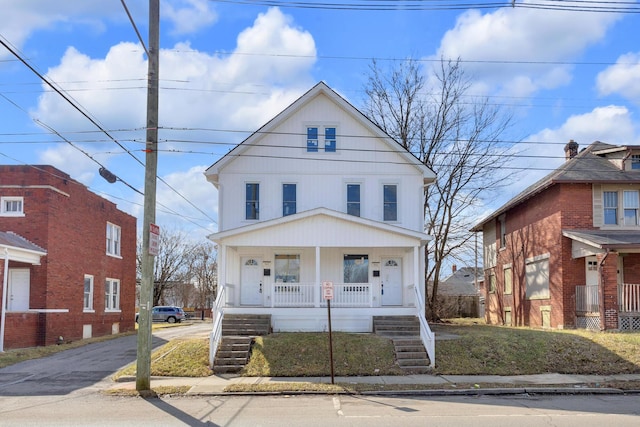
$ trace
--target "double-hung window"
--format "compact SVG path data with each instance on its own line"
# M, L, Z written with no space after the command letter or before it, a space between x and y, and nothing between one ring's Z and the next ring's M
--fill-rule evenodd
M640 154L634 154L632 155L631 156L631 169L634 170L639 170L640 168Z
M624 217L624 225L638 225L638 211L640 207L640 203L639 194L640 194L637 190L635 191L623 191Z
M259 183L246 183L246 208L245 219L250 220L259 220Z
M105 282L105 311L118 311L120 308L119 304L120 302L120 280L107 278Z
M604 191L603 194L604 218L604 225L617 225L618 196L617 191Z
M297 199L296 190L296 184L283 184L283 216L291 215L296 213L296 197Z
M317 152L318 150L318 128L316 127L307 127L307 152Z
M111 223L107 223L106 232L106 252L108 255L120 257L121 255L121 227Z
M1 216L24 216L23 205L23 197L1 197Z
M93 289L94 277L91 275L84 275L84 296L83 311L88 312L93 311Z
M383 185L384 212L383 216L385 221L397 221L398 206L397 199L397 185Z
M325 152L336 152L336 128L334 127L326 127L325 130Z
M347 214L360 217L361 204L360 201L360 184L347 184Z

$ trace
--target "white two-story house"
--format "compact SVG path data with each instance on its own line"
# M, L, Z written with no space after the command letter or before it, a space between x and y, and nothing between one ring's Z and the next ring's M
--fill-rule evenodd
M423 300L425 245L429 238L424 232L424 187L435 181L434 173L322 81L206 170L206 178L218 189L219 231L210 237L218 247L219 302L220 313L270 314L273 331L326 331L328 327L327 305L322 283L332 283L331 315L333 331L371 332L373 315L418 315L423 321L421 335L433 337L424 318ZM424 346L433 351L432 343Z

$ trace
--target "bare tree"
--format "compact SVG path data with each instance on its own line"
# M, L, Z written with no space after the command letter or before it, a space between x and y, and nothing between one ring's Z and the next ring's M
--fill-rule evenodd
M154 278L153 305L159 305L164 303L165 294L177 284L189 282L189 265L193 250L193 244L189 241L188 236L185 232L163 228L160 233L158 254L155 258L154 269ZM138 275L141 275L141 239L139 239L137 255L138 261Z
M365 112L373 121L435 172L437 176L435 183L425 189L425 231L434 238L429 242L426 253L425 289L427 290L428 316L435 321L439 280L446 259L460 259L468 249L472 234L468 231L477 219L472 213L482 200L506 183L500 169L510 159L500 138L511 125L512 115L486 99L469 96L471 81L464 73L460 60L440 60L427 76L418 61L410 59L392 65L391 70L382 70L375 61L371 64L369 78L365 88L367 96Z
M209 241L204 243L200 243L194 246L190 262L190 275L197 291L195 297L197 307L202 309L211 308L217 295L217 258L214 244Z

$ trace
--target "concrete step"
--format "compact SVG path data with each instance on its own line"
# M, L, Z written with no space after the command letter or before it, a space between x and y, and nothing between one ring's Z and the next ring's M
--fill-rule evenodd
M270 334L271 328L271 315L253 315L229 314L224 317L222 324L222 336L257 336Z

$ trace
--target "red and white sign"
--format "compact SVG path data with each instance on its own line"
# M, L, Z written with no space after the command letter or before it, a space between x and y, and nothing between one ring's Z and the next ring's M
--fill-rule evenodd
M159 243L160 231L160 227L154 224L150 224L149 245L149 255L157 256L159 252Z
M332 300L334 296L334 293L333 282L329 281L324 281L326 282L322 282L322 286L323 298L325 300Z

